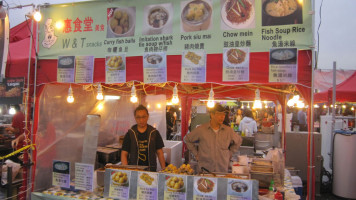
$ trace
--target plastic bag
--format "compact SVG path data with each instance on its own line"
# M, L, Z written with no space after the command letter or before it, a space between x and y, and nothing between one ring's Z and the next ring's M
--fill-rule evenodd
M12 180L13 182L18 173L21 167L22 166L18 163L16 163L10 160L6 160L4 165L2 167L2 172L1 181L2 185L6 185L7 183L7 176L8 172L7 174L8 167L12 167Z

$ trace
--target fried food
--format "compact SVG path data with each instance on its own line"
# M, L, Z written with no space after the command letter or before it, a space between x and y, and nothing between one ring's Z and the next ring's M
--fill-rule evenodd
M146 173L142 173L140 177L143 181L149 185L152 185L152 183L154 180L154 178L153 178L149 175Z
M121 56L111 56L109 60L107 62L107 66L108 66L112 69L118 70L117 69L123 64L123 60Z
M193 63L197 65L202 57L193 52L188 51L188 52L185 56L185 58L189 60Z
M192 21L198 21L202 20L202 19L204 15L205 7L203 3L190 3L189 6L186 16L185 16L187 20Z
M115 172L112 176L112 181L113 179L114 183L116 183L120 185L122 185L126 183L128 179L127 174L124 172L118 171L120 172Z

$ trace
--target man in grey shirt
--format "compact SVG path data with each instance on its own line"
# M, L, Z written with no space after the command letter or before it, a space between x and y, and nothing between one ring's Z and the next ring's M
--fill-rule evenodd
M190 133L185 136L184 140L186 144L188 149L191 151L198 161L198 170L199 172L202 166L212 172L228 172L228 168L230 160L232 154L238 150L242 142L242 138L238 134L234 132L232 128L223 124L225 116L225 109L219 104L215 104L214 108L210 109L210 123L203 124L195 129ZM198 142L198 151L194 144L194 143Z

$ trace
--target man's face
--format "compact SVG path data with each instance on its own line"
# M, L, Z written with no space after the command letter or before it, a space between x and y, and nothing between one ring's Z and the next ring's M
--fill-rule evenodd
M216 122L221 125L222 124L223 124L225 117L225 112L220 112L216 111L216 112L211 114L211 120L214 122Z
M149 116L145 110L138 110L137 112L136 110L135 119L138 126L139 127L143 128L147 126L148 116L149 118Z

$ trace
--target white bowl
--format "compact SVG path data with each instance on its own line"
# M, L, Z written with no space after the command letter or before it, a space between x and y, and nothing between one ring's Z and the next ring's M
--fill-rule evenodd
M134 10L130 8L122 8L118 7L117 9L116 7L111 17L109 18L108 23L108 27L110 34L114 36L115 37L127 37L132 36L134 35L135 27L136 18ZM129 26L128 31L122 34L118 34L113 31L110 25L112 20L113 20L115 11L118 11L116 10L122 11L127 13L129 18Z

